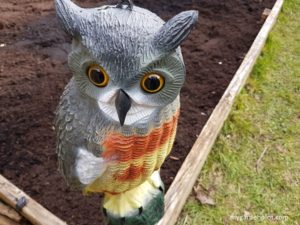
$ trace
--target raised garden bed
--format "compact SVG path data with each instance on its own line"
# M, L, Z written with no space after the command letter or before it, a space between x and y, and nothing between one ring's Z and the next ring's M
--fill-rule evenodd
M63 88L70 77L70 73L66 66L66 52L70 42L62 32L57 23L54 14L52 1L37 1L29 0L21 2L10 0L0 6L4 19L0 24L2 46L0 53L2 60L1 65L0 96L1 100L0 135L1 146L0 153L0 173L8 178L56 215L71 224L101 224L102 219L99 212L100 201L99 196L83 197L81 193L70 190L56 170L55 136L52 127L54 111ZM261 15L265 8L271 8L274 1L239 1L229 0L224 3L217 1L175 1L167 3L160 1L155 1L155 5L149 1L134 1L138 5L148 8L166 19L181 11L189 9L198 9L200 13L199 23L188 39L182 46L187 68L187 80L181 95L182 106L177 138L171 155L162 168L162 177L168 188L205 123L228 85L239 65L243 59L263 22ZM103 5L101 1L89 1L85 6Z

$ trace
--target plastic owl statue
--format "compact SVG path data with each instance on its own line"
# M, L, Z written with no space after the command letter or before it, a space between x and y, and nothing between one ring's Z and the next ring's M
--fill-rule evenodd
M171 150L175 137L180 104L179 99L179 93L185 78L185 67L179 45L189 34L198 17L198 11L184 11L166 22L150 11L133 5L131 1L123 1L117 5L109 5L90 9L82 8L69 0L56 0L55 4L59 20L66 32L73 38L71 51L68 58L68 63L73 75L61 98L57 112L56 124L57 138L57 148L59 160L59 168L69 185L80 188L86 193L96 192L104 193L103 210L109 224L114 225L136 224L153 225L162 217L164 210L164 186L160 178L159 171L160 167Z

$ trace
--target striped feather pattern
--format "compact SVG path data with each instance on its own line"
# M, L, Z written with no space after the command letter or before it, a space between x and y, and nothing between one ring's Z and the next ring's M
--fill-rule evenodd
M159 127L154 129L144 136L137 135L125 136L120 133L115 132L108 134L102 144L104 149L102 156L105 159L112 160L112 163L108 167L107 171L103 175L85 189L88 192L104 192L114 194L121 193L136 187L145 181L154 171L159 169L168 154L171 150L175 137L179 113L178 109L170 120L164 123Z

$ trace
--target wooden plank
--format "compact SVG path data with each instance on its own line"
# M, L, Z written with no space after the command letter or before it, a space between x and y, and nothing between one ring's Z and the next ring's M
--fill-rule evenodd
M25 197L27 201L27 204L20 211L21 214L34 225L66 225L66 223L55 216L50 212L22 191L15 186L5 178L1 175L0 176L0 199L12 207L16 209L17 200L23 197Z
M224 122L228 116L235 98L243 87L253 67L263 48L268 35L275 23L283 4L284 0L277 0L271 12L257 36L239 68L233 78L231 82L220 100L193 146L190 152L176 176L165 197L165 215L159 222L157 225L171 225L175 224L180 213L195 183L211 149L222 127Z
M20 224L2 215L0 215L0 225L20 225Z
M6 216L7 217L16 222L20 222L21 218L22 218L18 212L17 212L11 207L7 205L1 201L0 202L0 215Z

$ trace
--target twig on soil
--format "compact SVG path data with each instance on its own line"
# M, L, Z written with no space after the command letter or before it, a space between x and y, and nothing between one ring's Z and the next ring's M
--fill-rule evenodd
M265 154L268 148L269 147L265 147L261 154L256 163L256 171L258 174L258 168L261 162L261 161Z
M170 156L170 159L178 161L179 160L181 160L179 158L174 156Z

